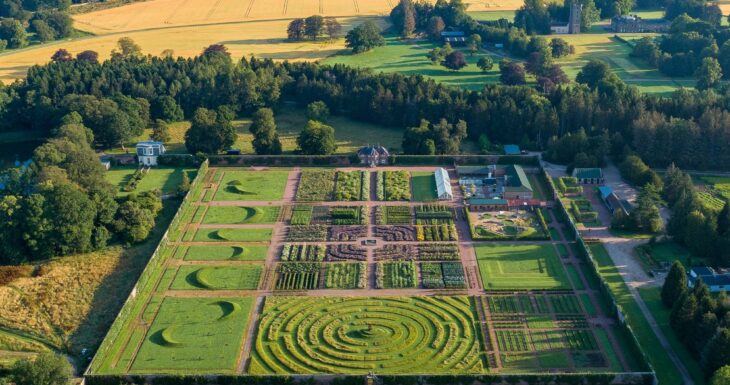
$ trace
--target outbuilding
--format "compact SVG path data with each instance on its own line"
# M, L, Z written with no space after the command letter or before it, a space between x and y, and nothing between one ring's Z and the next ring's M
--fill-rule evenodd
M602 169L598 168L575 168L572 173L572 176L575 177L580 184L604 184L604 178Z
M439 200L453 200L453 195L452 188L450 178L447 170L443 168L438 168L434 173L437 189L437 195Z

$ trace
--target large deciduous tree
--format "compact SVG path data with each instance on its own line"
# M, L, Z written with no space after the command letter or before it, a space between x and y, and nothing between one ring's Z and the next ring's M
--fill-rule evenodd
M191 126L185 135L185 145L189 152L194 153L199 153L214 154L230 148L235 142L237 135L235 129L231 123L229 116L221 110L217 111L210 110L203 108L199 108L195 112L191 121Z
M297 139L297 142L301 153L307 155L328 155L334 153L337 148L335 137L335 132L334 128L321 122L310 120L306 124Z
M282 150L282 146L278 134L273 111L268 108L261 108L254 113L252 123L248 130L253 134L253 145L255 152L259 155L272 155L281 154Z

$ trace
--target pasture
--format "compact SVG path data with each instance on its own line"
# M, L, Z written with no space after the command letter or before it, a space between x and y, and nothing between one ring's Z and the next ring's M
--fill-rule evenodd
M214 196L214 201L277 201L282 199L289 173L289 171L255 171L225 170L221 179L217 190Z
M438 64L432 63L427 57L428 53L438 45L425 40L402 40L394 36L388 36L386 40L386 45L361 54L354 55L349 53L345 53L322 60L323 64L343 64L355 67L371 68L375 71L390 73L400 73L406 75L423 75L448 85L457 86L472 90L481 90L485 83L499 83L498 56L493 56L496 65L489 71L484 73L476 65L480 57L487 55L483 52L472 56L465 52L466 59L469 64L463 69L459 71L452 71Z
M492 290L548 290L571 289L566 273L555 250L552 245L524 244L498 245L482 245L475 246L480 271L485 288Z
M250 369L250 374L293 374L330 373L365 374L371 371L386 374L419 373L437 374L460 373L481 373L485 371L480 333L475 324L473 300L467 297L375 297L351 298L267 297L255 342Z
M235 371L247 324L249 320L253 301L252 297L233 298L165 298L131 366L131 372L147 372L166 373L187 372L191 370L201 373L231 373Z

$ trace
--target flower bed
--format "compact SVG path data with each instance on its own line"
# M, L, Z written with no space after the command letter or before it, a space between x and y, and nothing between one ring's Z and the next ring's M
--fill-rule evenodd
M276 290L308 290L317 289L319 285L319 278L321 267L321 263L309 263L293 262L291 263L280 263L277 268Z
M281 261L322 261L325 257L326 251L326 247L322 245L300 245L287 243L282 246Z
M366 260L366 250L357 246L353 245L329 245L326 250L326 254L325 261L338 261L355 260L362 261Z
M296 201L325 201L332 200L334 196L335 174L335 170L310 170L302 172L299 183L296 196Z
M351 241L355 240L359 238L363 238L367 236L367 226L331 226L329 230L328 240L333 241Z
M289 228L286 239L289 242L309 242L326 241L327 239L328 228L326 226L314 225L310 225L308 226L293 226Z
M377 264L376 277L376 283L377 287L382 289L397 288L415 288L417 284L417 276L415 263L411 261L405 261L403 262L380 262Z

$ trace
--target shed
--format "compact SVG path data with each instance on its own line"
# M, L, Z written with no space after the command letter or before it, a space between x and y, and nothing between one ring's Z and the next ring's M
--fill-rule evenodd
M439 200L453 200L453 195L450 178L448 174L448 171L443 168L438 168L434 174L437 188L437 195Z
M509 199L533 199L533 190L530 182L521 166L517 165L507 165L504 186L504 198Z
M600 184L604 183L604 178L603 174L602 169L598 168L575 168L573 171L572 176L578 180L578 183L585 184Z
M503 147L505 155L520 155L521 151L519 146L514 144L507 144L503 146Z

